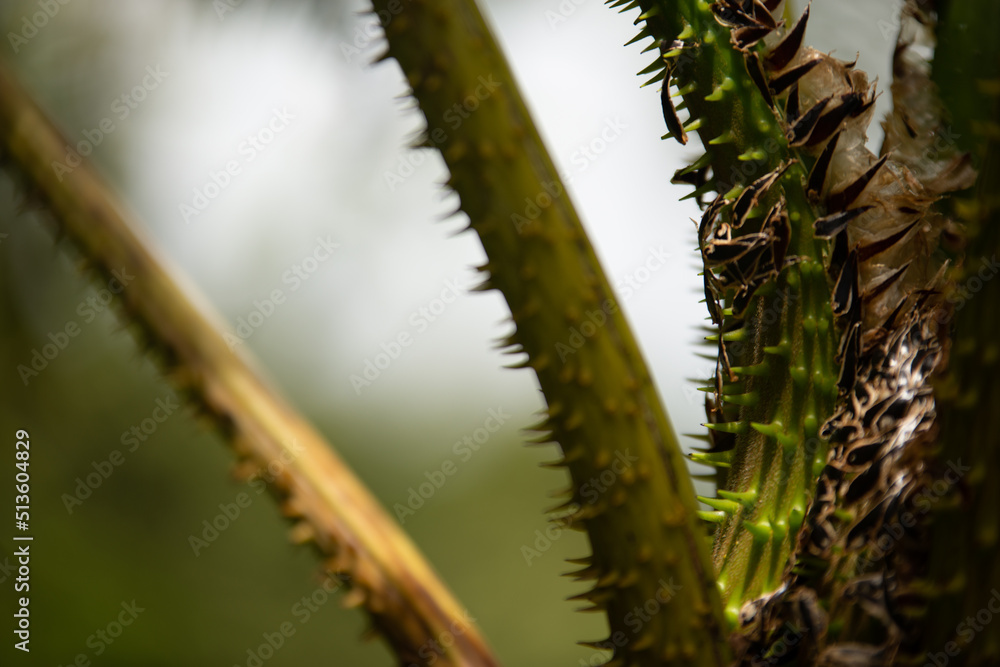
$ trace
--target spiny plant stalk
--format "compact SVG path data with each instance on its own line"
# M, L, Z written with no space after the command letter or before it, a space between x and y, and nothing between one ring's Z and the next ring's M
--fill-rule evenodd
M888 661L915 639L913 600L919 587L919 540L906 540L885 559L874 558L879 530L895 521L924 482L923 464L935 431L935 403L929 380L946 362L941 327L945 263L937 247L948 220L931 206L945 193L968 185L972 175L965 158L950 150L929 160L923 141L941 130L929 91L902 35L897 54L896 121L887 130L887 151L878 158L865 149L865 130L872 115L874 91L855 66L802 46L810 8L796 21L780 25L781 2L754 0L639 2L644 37L653 37L662 57L641 73L662 70L662 106L669 135L685 144L692 129L698 132L707 153L674 178L697 186L693 196L718 193L705 211L699 230L710 316L720 326L716 402L709 401L709 429L725 433L700 460L729 466L716 499L701 499L717 510L708 517L721 523L715 553L731 621L739 623L739 661L772 658L788 623L806 633L792 652L804 662ZM785 304L764 321L772 280L788 302L807 304L799 312ZM736 161L761 161L761 171L741 180ZM680 122L670 88L675 85L690 118ZM730 350L727 342L751 342L750 350ZM831 388L837 392L837 410L830 416ZM914 4L903 15L922 19ZM841 339L833 355L832 335Z
M811 635L795 649L801 660L837 664L896 664L909 660L922 638L921 619L930 603L924 566L928 544L923 526L915 528L913 517L922 513L926 489L935 482L928 464L938 430L936 393L930 380L946 366L948 343L946 290L947 249L957 228L942 210L944 196L969 186L976 177L967 156L943 139L948 136L935 90L928 78L929 65L917 46L933 44L933 17L914 2L904 4L893 64L892 112L885 124L886 136L878 161L859 143L840 157L850 173L868 166L865 190L858 195L855 207L870 210L847 221L844 231L845 268L834 289L834 303L845 297L850 305L842 342L841 391L835 412L822 429L832 448L818 481L814 502L799 540L794 565L782 591L759 607L757 638L765 637L758 646L774 648L780 624L795 623Z
M717 193L702 217L698 235L704 262L705 292L711 318L718 327L718 363L709 406L710 450L692 457L695 461L725 468L718 498L702 498L713 510L704 516L718 525L714 554L730 627L736 628L743 603L778 589L827 450L818 429L831 413L836 392L835 331L828 278L823 268L829 243L813 233L820 196L829 190L815 168L815 147L828 140L848 118L864 116L870 105L864 90L850 104L833 105L821 128L798 126L799 112L790 115L775 102L791 88L798 104L798 81L806 73L788 65L798 54L806 17L780 41L765 49L760 39L775 31L778 3L756 4L748 17L720 2L644 0L610 4L641 8L642 30L634 41L651 37L659 57L640 74L658 73L647 83L662 81L662 106L670 137L687 144L689 132L697 132L706 153L676 174L673 182L693 183L695 198ZM672 98L679 97L689 119L681 124ZM812 100L802 100L803 116L808 114Z
M507 300L516 329L502 344L528 357L521 365L534 369L548 404L547 418L539 425L542 441L558 441L573 483L560 510L588 533L593 551L575 577L595 581L592 589L576 597L607 613L611 637L591 645L614 650L611 665L725 665L730 658L705 534L682 454L637 346L565 190L529 116L509 68L476 5L470 0L417 1L402 6L385 0L373 2L388 37L386 57L396 58L429 125L420 143L440 150L451 173L448 184L456 193L490 260L479 269L488 275L482 289L498 288ZM459 127L447 131L439 124L467 100L476 100L475 110L465 114ZM640 619L643 607L655 601L661 604L660 613ZM597 500L587 491L602 479Z
M284 464L271 485L286 516L296 523L290 534L295 542L314 542L325 558L325 570L338 577L347 591L344 606L365 606L376 630L386 638L403 665L422 664L432 659L439 665L488 667L497 664L476 628L409 539L331 449L321 436L261 380L244 357L228 349L220 319L156 250L87 162L61 176L50 167L62 159L66 141L0 62L0 154L15 177L23 182L26 198L50 211L61 232L73 240L95 270L109 277L114 269L135 276L120 298L126 315L141 328L138 332L157 353L172 381L215 422L238 455L237 476L269 480L268 465L278 460ZM448 632L455 642L446 649L437 640Z

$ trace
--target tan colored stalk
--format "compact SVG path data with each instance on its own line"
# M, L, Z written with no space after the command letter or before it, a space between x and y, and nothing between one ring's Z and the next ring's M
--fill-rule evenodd
M109 276L115 269L135 276L121 296L125 311L142 329L150 344L163 353L171 379L214 418L242 460L238 469L248 476L276 461L284 462L272 486L284 498L283 509L297 523L292 535L299 541L313 539L327 557L326 568L341 577L349 590L344 604L366 607L376 629L387 639L403 665L420 664L489 666L497 664L476 628L469 623L468 616L407 537L311 425L262 381L247 359L228 348L220 321L200 296L157 251L153 243L87 163L59 176L50 165L64 158L66 141L4 65L0 62L0 148L5 162L22 178L29 196L42 202L93 266Z

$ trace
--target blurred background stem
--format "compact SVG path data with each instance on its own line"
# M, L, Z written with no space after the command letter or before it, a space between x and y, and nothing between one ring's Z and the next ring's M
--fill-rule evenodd
M72 238L104 281L118 280L122 307L139 326L150 347L157 351L175 384L216 421L241 458L238 473L249 479L269 479L282 501L286 515L300 521L293 530L293 540L314 541L327 558L326 567L349 586L348 603L366 607L377 630L386 637L403 662L417 662L434 653L448 665L496 665L476 629L410 541L333 452L318 433L264 384L241 354L226 342L219 320L158 253L87 163L72 164L69 173L51 167L63 160L65 141L4 65L0 64L0 142L6 159L23 180L27 198L49 209L58 222L60 231ZM452 648L441 648L438 637L461 627ZM280 461L276 474L267 475L268 466Z

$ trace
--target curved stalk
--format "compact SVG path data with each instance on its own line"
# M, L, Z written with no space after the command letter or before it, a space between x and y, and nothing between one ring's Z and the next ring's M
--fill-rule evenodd
M333 451L319 433L264 383L244 356L230 351L224 337L224 327L202 298L162 256L88 163L61 175L50 166L63 159L67 142L6 68L0 62L0 146L5 162L23 182L30 198L41 203L56 218L61 232L72 239L94 268L110 277L114 270L134 276L120 297L126 314L138 325L148 344L162 354L170 379L216 422L240 458L236 471L244 477L271 478L265 470L276 460L284 463L271 486L283 500L283 512L297 523L291 534L296 542L314 541L326 558L325 567L349 589L344 601L347 606L364 606L378 631L385 637L403 664L473 665L487 667L497 664L476 628L467 621L468 616L407 537ZM452 635L455 643L444 649L439 638Z
M615 651L610 665L725 665L730 660L706 537L683 456L636 343L565 190L533 124L509 68L476 5L470 0L410 1L375 0L374 5L385 29L389 45L386 57L396 58L428 123L423 145L439 149L451 173L448 184L457 193L490 261L480 269L489 276L482 287L500 289L510 307L516 330L504 343L528 356L522 365L534 369L549 406L541 439L558 441L573 483L562 508L588 533L593 551L576 577L597 580L592 590L577 597L606 612L612 634L595 646ZM655 605L658 613L644 612Z
M718 333L708 338L718 346L718 364L708 405L709 450L692 456L695 461L721 468L718 498L701 498L712 509L703 516L717 524L714 555L730 628L738 627L743 605L779 590L813 493L816 477L826 459L827 446L818 429L831 413L836 392L835 329L826 266L829 243L813 234L813 224L820 216L819 195L828 192L821 181L815 193L807 192L816 146L793 145L788 131L796 119L784 112L788 87L774 85L800 51L794 31L782 51L774 34L766 47L761 37L776 30L771 13L760 4L760 18L773 26L742 50L736 43L737 31L727 23L724 4L693 0L620 0L612 5L640 6L642 28L636 39L651 38L659 57L639 74L654 75L647 83L662 81L661 101L670 138L686 143L697 134L705 154L675 174L674 182L694 184L693 196L715 198L706 208L699 232L705 268L706 300ZM816 100L802 99L803 113ZM680 122L681 109L689 118Z

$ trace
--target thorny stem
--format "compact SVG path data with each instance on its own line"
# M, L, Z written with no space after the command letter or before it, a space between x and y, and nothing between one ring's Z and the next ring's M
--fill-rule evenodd
M57 175L50 165L64 158L65 140L7 68L0 62L0 147L5 161L23 179L29 198L40 200L92 264L105 275L119 269L135 277L121 295L125 312L139 325L150 344L164 354L170 376L197 406L208 412L228 437L242 462L236 468L247 477L279 460L286 463L272 486L283 500L284 513L298 522L292 533L296 541L313 540L327 557L326 568L346 581L350 591L344 599L346 606L365 606L376 628L387 640L403 665L424 664L490 666L498 664L468 616L407 537L323 439L321 435L262 381L247 359L227 348L219 318L204 300L162 256L90 165L83 164L68 174ZM438 639L448 634L455 642L445 649Z

